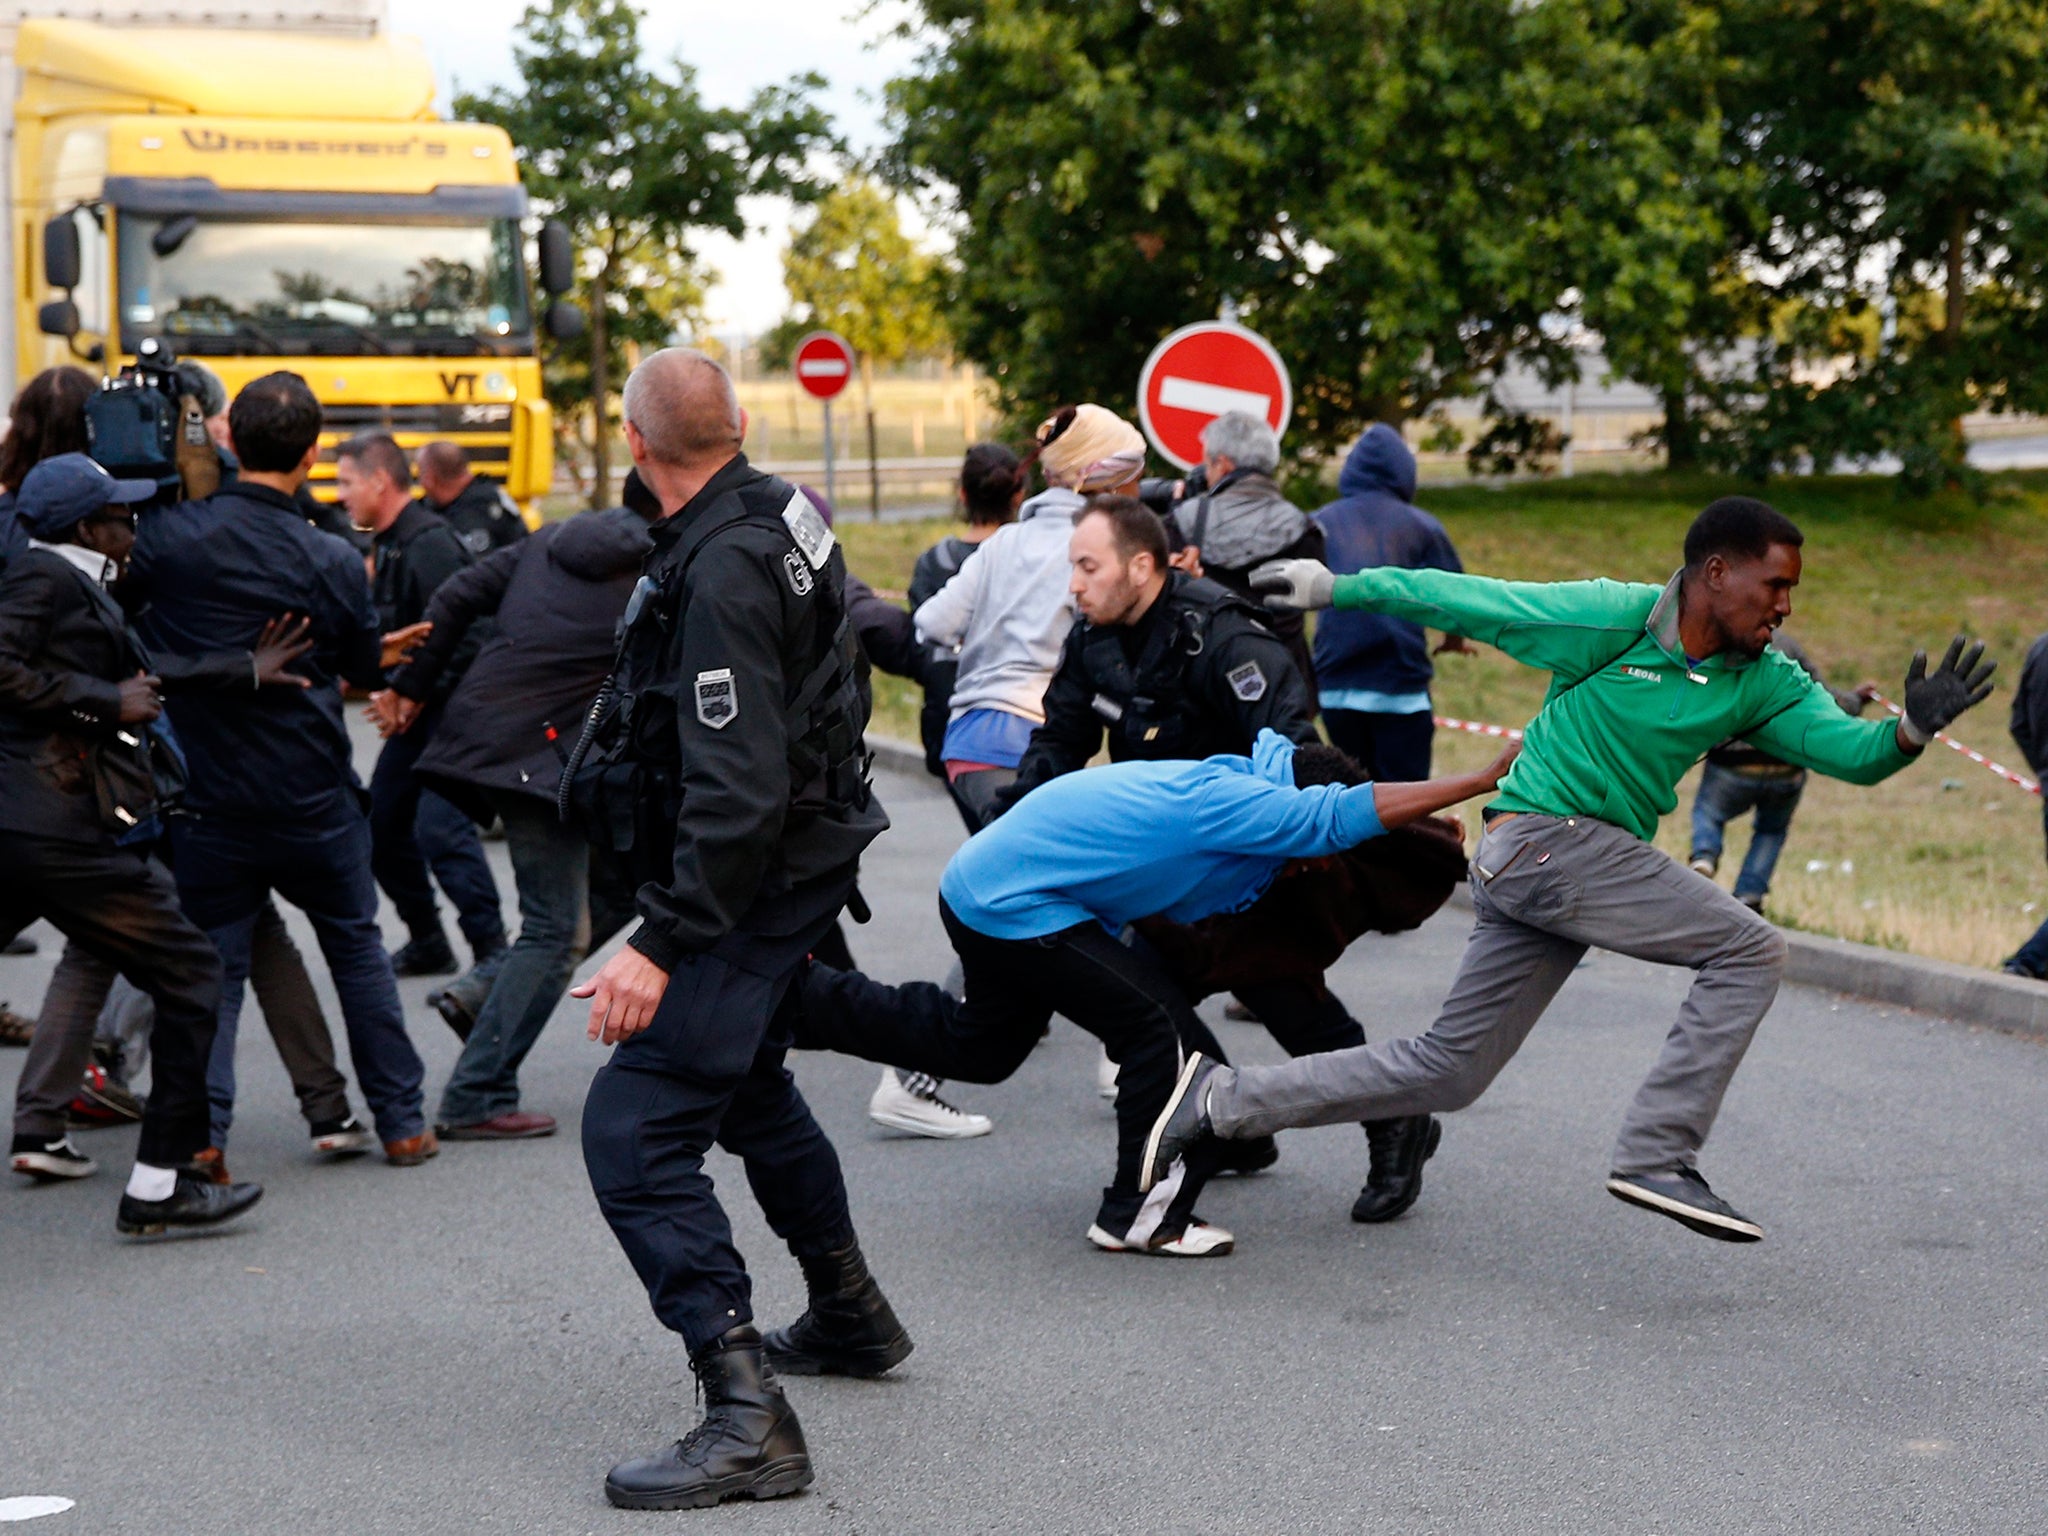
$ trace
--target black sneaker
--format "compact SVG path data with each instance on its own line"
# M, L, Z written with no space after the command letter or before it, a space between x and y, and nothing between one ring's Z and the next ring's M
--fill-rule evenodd
M435 932L417 936L390 955L393 971L397 977L412 977L454 975L460 969L454 952L444 933Z
M13 1140L10 1157L10 1168L41 1182L78 1179L90 1176L98 1171L97 1163L77 1148L66 1135L52 1139L38 1136L16 1136Z
M1762 1226L1743 1216L1714 1193L1697 1170L1683 1167L1662 1172L1633 1174L1611 1173L1606 1189L1617 1198L1662 1214L1705 1236L1731 1242L1754 1242L1762 1240Z
M314 1153L340 1158L375 1151L379 1144L376 1135L351 1113L343 1119L312 1122L308 1128Z
M1139 1176L1140 1193L1149 1193L1190 1150L1215 1138L1206 1107L1209 1080L1219 1065L1201 1052L1191 1052L1168 1098L1148 1135Z
M1365 1123L1370 1152L1370 1174L1351 1210L1352 1221L1371 1224L1392 1221L1410 1209L1419 1197L1422 1185L1424 1165L1436 1151L1441 1138L1441 1124L1434 1117L1425 1115Z
M255 1183L215 1184L180 1169L171 1197L149 1202L124 1193L117 1208L117 1232L133 1236L161 1234L171 1227L188 1228L216 1225L241 1215L261 1199L263 1188Z

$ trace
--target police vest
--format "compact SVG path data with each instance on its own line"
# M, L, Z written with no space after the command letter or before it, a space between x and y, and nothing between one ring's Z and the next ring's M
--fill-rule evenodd
M1250 751L1237 720L1217 718L1195 679L1211 644L1211 631L1218 618L1234 611L1265 627L1257 609L1217 582L1176 576L1158 600L1161 610L1157 622L1166 632L1152 635L1135 661L1127 658L1117 626L1090 626L1078 654L1093 709L1106 725L1112 760L1165 760Z

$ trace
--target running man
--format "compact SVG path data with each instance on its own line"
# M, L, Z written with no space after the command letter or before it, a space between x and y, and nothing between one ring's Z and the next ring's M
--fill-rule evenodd
M1253 577L1275 605L1377 612L1465 635L1553 674L1548 697L1486 818L1471 869L1476 926L1447 1000L1425 1035L1236 1070L1193 1056L1148 1139L1144 1188L1209 1139L1263 1136L1285 1128L1457 1110L1473 1103L1513 1055L1587 949L1593 946L1698 973L1660 1056L1628 1112L1611 1159L1610 1193L1720 1240L1759 1241L1763 1230L1711 1191L1695 1164L1730 1081L1780 982L1786 948L1778 930L1735 898L1650 845L1659 818L1675 810L1677 781L1713 744L1738 735L1783 759L1857 784L1876 784L1913 761L1936 732L1988 695L1993 667L1959 636L1934 672L1917 653L1905 678L1905 716L1898 723L1857 721L1787 655L1768 649L1801 575L1801 531L1763 501L1733 496L1709 504L1686 534L1684 566L1664 588L1604 580L1549 584L1512 583L1432 570L1374 569L1338 579L1315 561L1275 561Z

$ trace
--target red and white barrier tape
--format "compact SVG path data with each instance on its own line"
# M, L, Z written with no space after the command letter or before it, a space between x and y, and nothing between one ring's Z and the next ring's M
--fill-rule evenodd
M1491 724L1433 715L1433 722L1438 728L1452 729L1478 735L1517 741L1522 740L1525 734L1522 730Z
M1934 739L1949 747L1998 776L2032 794L2041 795L2042 789L2038 782L2003 765L1968 747L1944 733L1936 733ZM1904 711L1900 705L1880 694L1874 699L1896 717L1903 717Z

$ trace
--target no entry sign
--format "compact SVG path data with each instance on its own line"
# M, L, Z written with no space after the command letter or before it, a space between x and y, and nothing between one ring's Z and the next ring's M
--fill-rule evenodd
M1279 354L1264 338L1246 328L1223 320L1188 325L1170 334L1153 351L1141 371L1138 390L1140 423L1157 452L1184 470L1201 462L1200 434L1210 421L1229 411L1242 411L1262 418L1278 433L1283 432L1291 413L1291 381Z
M815 398L828 401L840 394L851 381L854 363L854 351L843 337L828 331L808 333L799 343L794 354L794 369L797 380L803 389Z

